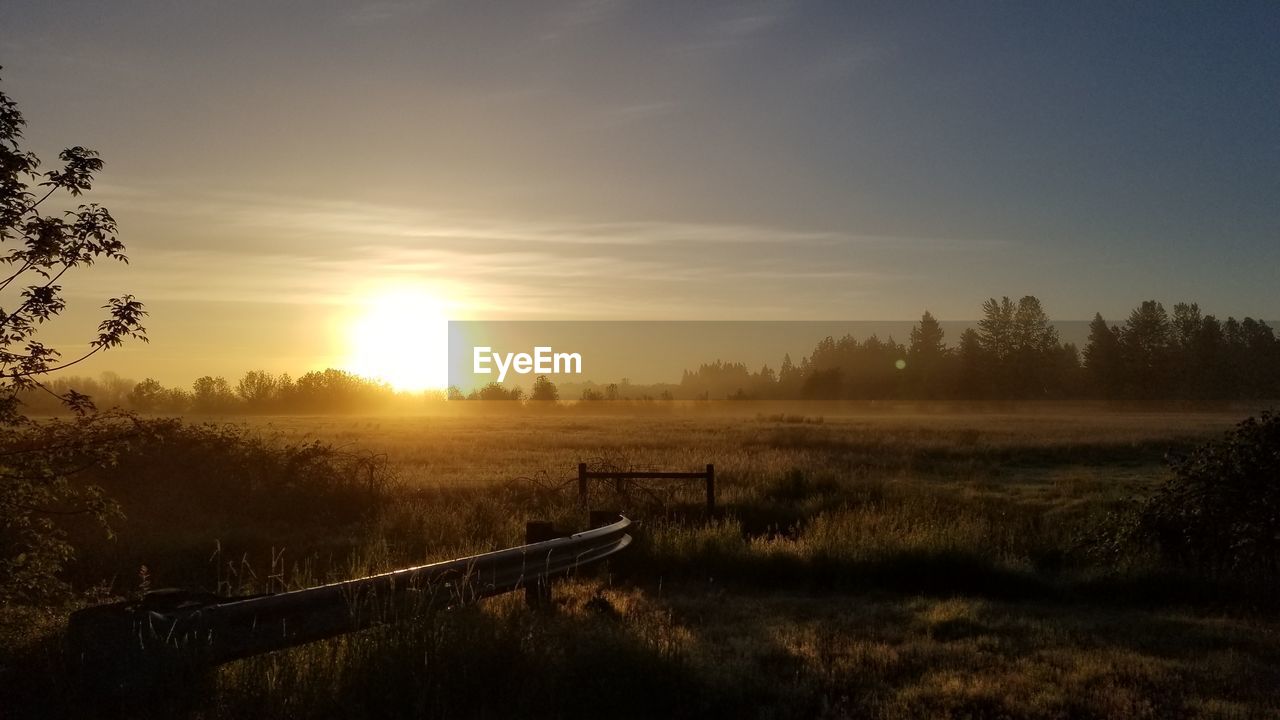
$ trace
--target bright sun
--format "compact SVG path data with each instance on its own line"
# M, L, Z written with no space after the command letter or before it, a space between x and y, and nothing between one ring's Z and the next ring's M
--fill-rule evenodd
M350 372L387 382L397 390L416 391L432 388L444 388L448 383L447 353L448 323L443 303L428 292L414 287L384 291L365 303L365 311L351 324L349 339L350 355L347 365Z

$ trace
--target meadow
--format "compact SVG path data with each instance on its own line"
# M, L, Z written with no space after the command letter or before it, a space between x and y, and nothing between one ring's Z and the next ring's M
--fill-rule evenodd
M634 546L602 569L557 585L551 610L530 610L518 593L432 614L412 624L382 628L227 665L175 692L124 699L124 715L159 717L685 717L1072 718L1269 717L1280 713L1280 625L1269 588L1170 567L1144 547L1126 547L1114 529L1134 503L1167 478L1166 454L1185 452L1242 420L1249 408L1214 411L1130 410L1088 406L775 405L694 403L663 408L484 411L427 416L191 418L235 426L268 444L335 445L366 484L313 486L290 496L231 482L257 461L226 463L175 451L103 480L125 506L115 541L77 530L78 557L67 573L78 599L54 607L4 609L0 716L79 716L90 710L58 669L59 634L68 610L91 601L165 586L195 586L226 593L276 591L520 544L526 520L545 519L578 530L586 521L576 506L576 466L689 471L716 464L719 510L707 518L698 488L673 484L595 489L593 507L625 511L639 522Z

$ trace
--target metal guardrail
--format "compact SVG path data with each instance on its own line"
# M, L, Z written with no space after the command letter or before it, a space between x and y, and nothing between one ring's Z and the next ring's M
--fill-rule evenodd
M369 627L397 622L433 609L457 605L523 588L547 588L550 580L609 557L629 546L631 520L619 516L617 522L576 534L512 548L280 594L235 598L168 590L150 593L141 600L91 607L71 614L67 635L68 661L85 686L102 693L153 684L160 678L340 635Z

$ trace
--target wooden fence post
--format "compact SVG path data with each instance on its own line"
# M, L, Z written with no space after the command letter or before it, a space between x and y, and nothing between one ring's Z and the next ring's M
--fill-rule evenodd
M526 581L525 588L526 605L531 608L545 608L551 604L551 594L550 579L544 576L540 576ZM552 523L547 521L527 521L526 526L526 533L525 538L526 544L530 544L554 539L557 535ZM531 564L536 568L537 558L534 558Z
M584 509L588 508L588 483L586 465L585 463L579 463L578 468L578 490L580 507Z
M715 510L715 489L714 468L714 464L707 464L706 469L706 503L708 515L714 514Z

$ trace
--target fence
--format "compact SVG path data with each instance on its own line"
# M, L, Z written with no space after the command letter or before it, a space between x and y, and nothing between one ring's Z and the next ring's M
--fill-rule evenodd
M587 508L589 504L589 484L591 480L612 480L623 482L630 480L655 479L692 479L705 481L706 507L708 514L713 514L715 510L715 485L714 464L706 464L704 472L661 472L604 470L600 471L588 471L586 463L580 463L578 467L578 490L580 507Z

